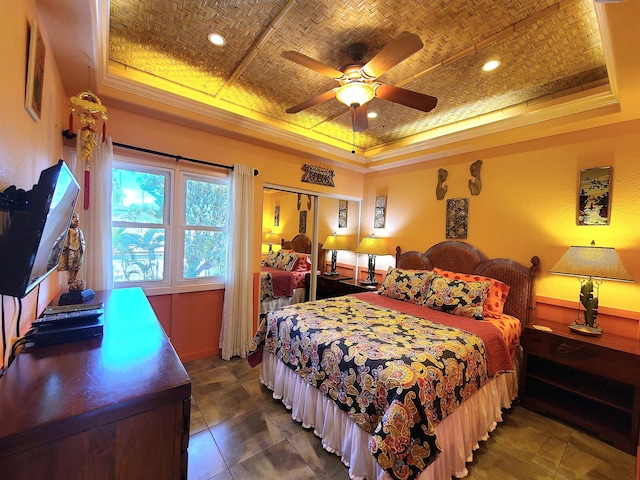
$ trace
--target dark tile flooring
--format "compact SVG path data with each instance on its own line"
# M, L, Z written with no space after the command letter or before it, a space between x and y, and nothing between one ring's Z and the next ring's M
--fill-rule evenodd
M189 451L188 480L247 480L252 479L349 480L348 471L338 457L325 451L317 437L292 420L290 414L279 401L273 399L270 391L259 382L260 367L252 369L244 358L225 361L215 357L187 363L186 368L191 377L193 394ZM516 405L504 414L504 420L474 455L474 461L468 465L470 480L583 480L635 480L636 458L618 450L560 422L539 415Z

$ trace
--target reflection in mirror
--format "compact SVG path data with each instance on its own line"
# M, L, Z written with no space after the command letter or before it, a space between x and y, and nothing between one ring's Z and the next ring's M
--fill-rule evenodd
M359 236L359 230L361 202L357 200L340 198L273 186L265 186L263 190L263 211L261 257L263 265L261 275L260 314L282 306L315 298L317 272L325 272L331 269L331 252L321 248L327 236L337 234L346 242L346 249L336 252L336 269L341 276L355 278L358 257L354 252ZM294 290L280 291L281 283L285 283L284 276L293 276ZM291 270L282 270L288 266L285 259L298 255Z

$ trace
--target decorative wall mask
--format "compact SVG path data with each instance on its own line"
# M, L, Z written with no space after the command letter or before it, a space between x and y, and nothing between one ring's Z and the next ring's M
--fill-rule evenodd
M442 185L447 179L448 175L448 171L442 168L438 169L438 170L438 181L436 189L436 196L437 200L442 200L446 194L448 189L448 185Z
M456 199L447 199L446 226L446 238L467 238L468 218L468 198L458 198Z
M333 170L321 167L306 164L302 166L303 173L304 171L301 181L303 182L316 184L335 187L334 183L333 178L335 174Z
M482 188L482 184L480 176L481 168L482 164L482 160L477 160L471 164L470 168L470 172L473 178L468 181L470 191L471 195L479 195Z

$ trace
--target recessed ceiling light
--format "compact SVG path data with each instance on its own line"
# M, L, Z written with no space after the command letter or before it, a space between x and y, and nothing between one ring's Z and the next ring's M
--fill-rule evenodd
M368 118L377 118L378 114L376 112L370 111L372 112L368 112L367 115Z
M494 70L500 66L501 62L497 60L492 60L487 62L482 66L483 71L490 71Z
M213 44L217 46L224 46L226 43L226 39L221 35L217 33L212 33L208 35L208 40Z

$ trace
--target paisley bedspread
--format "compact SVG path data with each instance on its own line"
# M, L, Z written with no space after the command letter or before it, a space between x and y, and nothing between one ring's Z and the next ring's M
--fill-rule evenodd
M421 307L434 321L403 312L403 302L391 301L401 305L399 310L387 307L388 303L378 301L374 292L293 305L270 313L261 321L248 358L252 365L259 363L263 348L277 355L279 359L335 402L338 407L347 412L357 425L372 435L369 447L376 460L394 479L415 479L440 453L433 428L461 403L488 382L492 375L511 368L507 345L502 342L503 352L497 352L493 365L493 372L489 370L483 338L468 332L481 322L464 319L465 330L440 323L453 316ZM492 348L502 348L491 339Z

